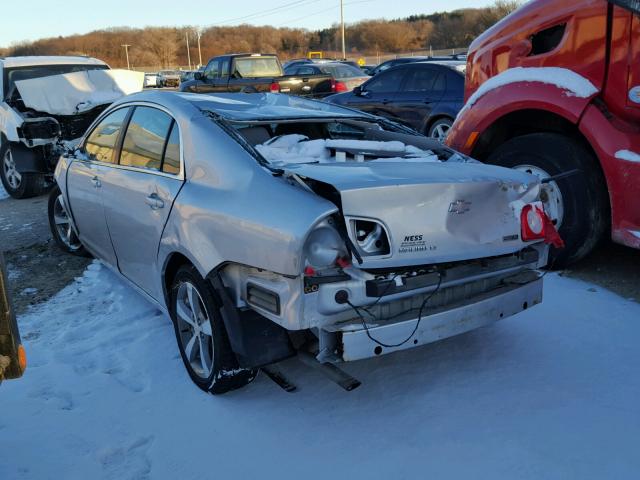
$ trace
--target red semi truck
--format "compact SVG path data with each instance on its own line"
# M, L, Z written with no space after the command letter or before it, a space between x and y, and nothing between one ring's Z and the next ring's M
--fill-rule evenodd
M447 139L449 145L481 161L521 169L549 179L546 184L544 203L566 244L566 249L551 252L555 266L562 266L577 260L588 254L604 235L610 234L614 241L635 248L640 248L640 0L532 0L479 36L470 47L466 76L465 106L461 111Z

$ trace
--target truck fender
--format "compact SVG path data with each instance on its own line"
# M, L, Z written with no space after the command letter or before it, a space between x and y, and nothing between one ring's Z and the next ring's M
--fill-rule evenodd
M468 102L458 115L454 124L447 137L447 144L457 150L469 155L488 128L498 120L512 112L527 110L538 110L550 112L564 118L573 124L577 125L583 113L597 92L587 97L578 96L567 90L555 85L540 82L520 81L496 87L488 91L477 99L471 98L473 103Z
M0 102L0 134L3 136L2 141L7 141L5 140L16 142L20 140L20 138L17 129L22 125L23 121L22 117L5 102Z

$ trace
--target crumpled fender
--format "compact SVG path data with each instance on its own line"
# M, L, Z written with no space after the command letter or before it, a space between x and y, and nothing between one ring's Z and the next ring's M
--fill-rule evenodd
M22 125L23 121L22 117L5 102L0 102L0 133L2 133L7 140L16 142L20 141L17 129Z
M453 148L465 154L470 155L481 136L495 121L512 112L524 110L541 110L554 113L577 125L583 113L593 98L598 92L588 97L579 97L566 90L555 85L538 82L521 81L508 84L491 90L478 98L471 107L465 106L461 111L448 134L446 143ZM472 132L479 132L475 138L470 139Z

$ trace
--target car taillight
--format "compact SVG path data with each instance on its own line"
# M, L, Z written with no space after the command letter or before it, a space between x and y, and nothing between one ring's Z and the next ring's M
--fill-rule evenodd
M335 81L334 91L337 93L347 92L349 90L347 86L344 82L339 81Z
M531 241L543 239L545 238L545 229L546 223L545 218L546 216L543 210L538 205L532 204L526 204L521 211L521 236L523 241Z
M280 86L278 82L272 82L270 86L270 92L273 93L279 93L280 91Z

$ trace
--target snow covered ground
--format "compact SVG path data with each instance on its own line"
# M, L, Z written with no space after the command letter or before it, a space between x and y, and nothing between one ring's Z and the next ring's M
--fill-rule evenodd
M6 191L1 181L0 183L0 200L10 197Z
M426 347L345 366L364 385L348 394L293 359L283 365L290 378L299 385L299 392L287 395L263 375L247 388L221 397L208 396L192 385L181 363L170 322L98 263L92 263L83 276L52 299L19 318L28 353L29 366L24 379L6 382L0 387L0 479L87 478L135 479L260 478L501 478L566 479L639 478L638 440L640 436L640 306L599 288L553 274L547 276L543 304L501 323Z

